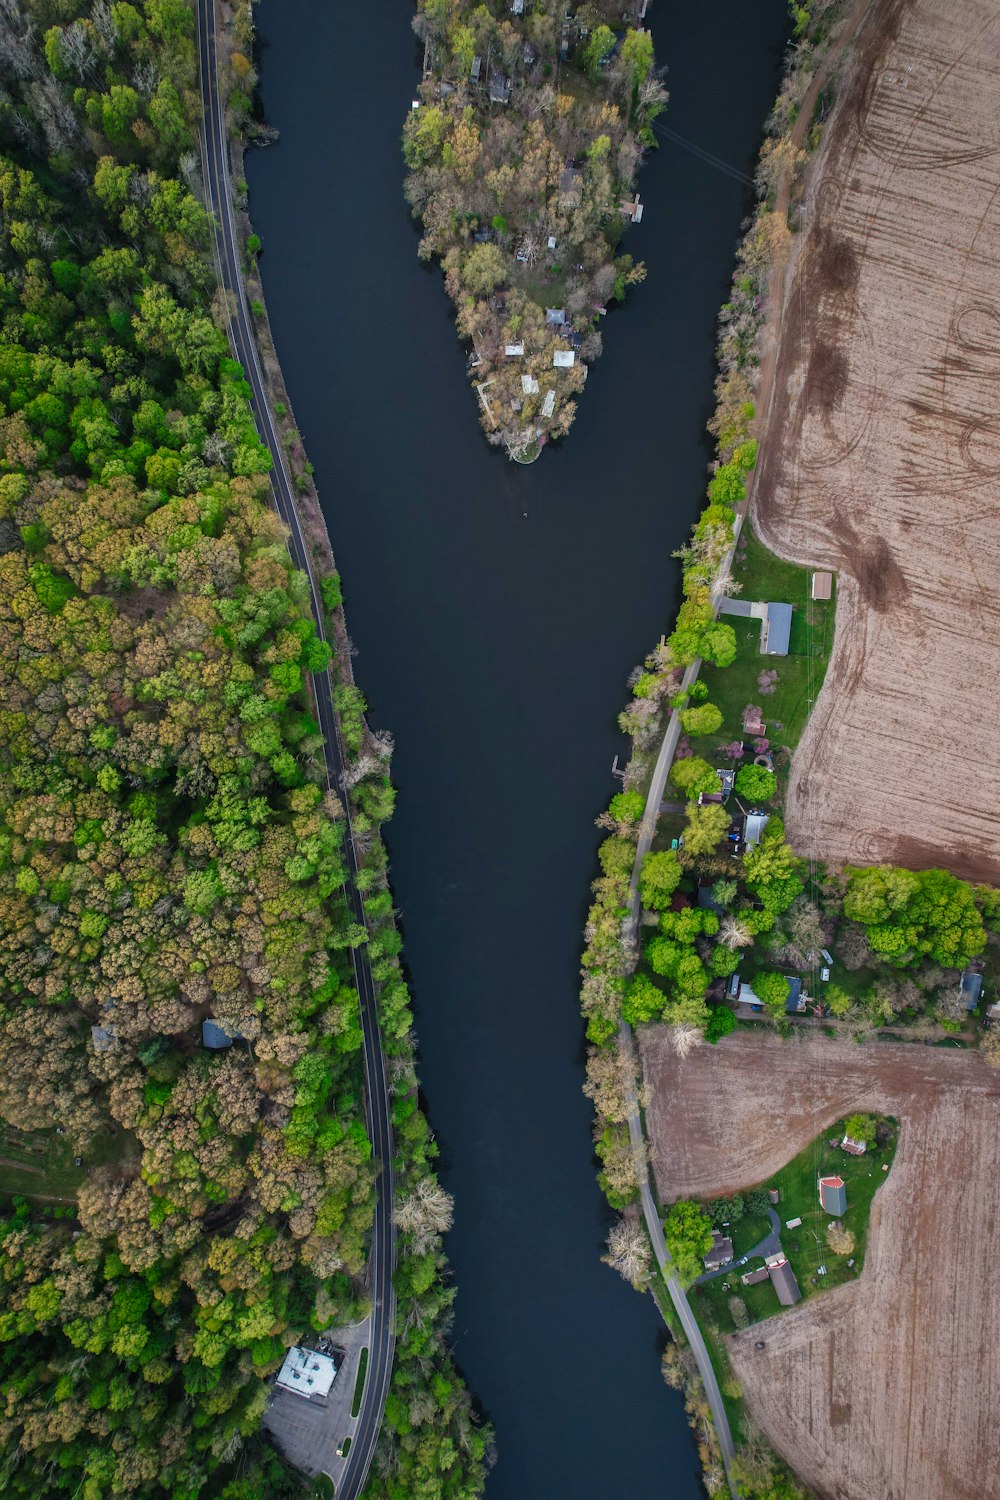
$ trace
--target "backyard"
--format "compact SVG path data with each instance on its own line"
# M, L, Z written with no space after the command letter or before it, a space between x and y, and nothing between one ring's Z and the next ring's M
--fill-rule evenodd
M884 1142L856 1158L830 1143L843 1137L843 1119L812 1142L762 1186L778 1189L781 1247L793 1267L803 1299L858 1278L863 1267L871 1202L895 1155L898 1127L896 1120L881 1121L880 1139ZM739 1275L764 1264L758 1257L736 1270L691 1289L692 1305L706 1334L714 1337L737 1330L729 1305L730 1297L738 1297L745 1305L751 1323L782 1311L770 1281L744 1287ZM832 1217L820 1206L817 1184L819 1176L839 1175L846 1185L847 1209L840 1222L854 1235L855 1246L848 1256L832 1253L825 1234ZM754 1218L747 1233L742 1220L732 1235L736 1259L763 1237L770 1225ZM787 1221L802 1218L802 1225L792 1230L786 1228Z
M131 1136L120 1130L112 1134L105 1132L96 1137L78 1167L76 1153L67 1138L52 1131L27 1132L0 1121L0 1198L18 1196L64 1205L74 1205L79 1186L86 1179L88 1168L121 1160L136 1147Z
M711 700L723 714L723 723L718 733L689 740L693 752L717 764L721 746L744 739L743 710L751 703L760 707L770 748L784 747L793 752L822 684L833 641L834 602L811 600L812 572L774 557L751 532L749 521L744 527L733 571L734 579L741 585L739 599L749 601L787 602L794 606L787 657L763 656L760 651L760 623L759 619L724 616L736 633L737 657L731 665L722 669L705 661L699 674ZM758 681L762 673L776 673L773 683L762 689Z

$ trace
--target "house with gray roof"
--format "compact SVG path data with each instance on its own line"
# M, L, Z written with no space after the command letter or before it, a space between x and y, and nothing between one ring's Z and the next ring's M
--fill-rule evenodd
M761 627L760 650L762 654L785 656L789 653L790 633L793 611L791 604L768 602Z
M702 1258L706 1271L713 1271L733 1261L733 1244L731 1238L713 1230L712 1246L708 1253Z
M967 968L962 974L960 988L960 994L967 1011L972 1012L977 1008L982 991L983 977L982 973Z

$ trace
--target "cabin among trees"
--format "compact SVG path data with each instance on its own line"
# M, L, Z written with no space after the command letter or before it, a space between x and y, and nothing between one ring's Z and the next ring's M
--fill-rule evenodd
M535 457L545 442L569 432L590 363L601 353L600 319L645 271L618 248L625 227L642 216L634 179L652 127L668 96L655 74L652 39L639 20L640 4L596 3L568 7L556 0L532 0L531 6L473 4L471 0L421 0L414 26L424 45L424 77L405 125L402 145L409 170L406 193L413 212L424 223L419 255L442 262L447 290L456 305L459 336L469 343L469 372L488 439L521 461Z

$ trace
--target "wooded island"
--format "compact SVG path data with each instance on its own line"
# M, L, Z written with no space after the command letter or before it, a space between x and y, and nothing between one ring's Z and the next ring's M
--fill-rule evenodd
M643 214L634 183L644 147L653 144L652 124L668 97L655 72L652 38L639 22L643 0L594 0L574 8L548 0L493 0L489 5L466 0L420 0L413 26L425 44L423 80L404 127L403 150L410 171L405 189L412 211L424 223L419 255L441 259L448 293L456 304L458 332L471 346L468 365L487 439L521 462L536 458L547 440L569 432L590 362L601 353L600 318L646 270L618 249L623 231Z

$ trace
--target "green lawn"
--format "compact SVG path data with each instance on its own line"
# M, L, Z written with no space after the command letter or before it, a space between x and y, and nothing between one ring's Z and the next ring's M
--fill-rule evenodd
M74 1203L77 1190L86 1177L88 1167L121 1160L136 1149L135 1141L128 1133L118 1130L113 1135L103 1131L82 1156L82 1164L78 1167L75 1162L76 1153L66 1136L60 1136L54 1131L26 1132L0 1122L0 1196L20 1196L70 1205Z
M883 1146L871 1148L863 1157L852 1157L829 1143L843 1135L843 1120L832 1127L762 1186L779 1189L781 1196L777 1209L781 1222L781 1246L792 1265L804 1299L856 1278L863 1266L871 1202L892 1161L898 1137L898 1124L894 1119L881 1122L888 1138ZM727 1302L736 1295L746 1305L751 1324L781 1311L769 1280L750 1287L741 1284L740 1274L763 1263L751 1260L747 1266L690 1290L690 1300L706 1336L716 1340L736 1329ZM835 1255L826 1241L826 1227L831 1220L818 1201L818 1176L839 1175L846 1184L848 1206L842 1222L856 1237L852 1257ZM786 1220L801 1217L802 1225L792 1231L785 1228Z
M699 675L709 691L709 698L724 714L724 723L718 734L692 740L694 752L714 761L719 746L743 737L742 712L749 702L759 705L767 727L766 736L772 745L794 750L820 689L832 646L834 621L834 601L813 602L810 597L812 572L777 559L746 528L747 545L742 560L734 566L734 576L742 585L739 599L792 603L794 608L788 657L768 657L760 655L760 620L725 616L737 637L737 659L726 669L704 664ZM757 684L760 672L773 669L779 673L775 691L764 695Z

